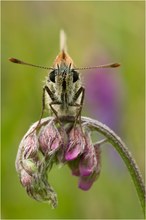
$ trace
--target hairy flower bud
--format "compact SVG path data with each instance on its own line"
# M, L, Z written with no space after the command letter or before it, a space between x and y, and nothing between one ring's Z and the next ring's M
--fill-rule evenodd
M20 144L16 160L16 169L19 175L21 183L26 189L27 192L29 196L39 201L43 202L47 202L51 204L53 208L55 208L57 204L57 198L56 194L53 189L49 184L47 180L47 174L46 174L48 167L49 162L45 160L45 155L42 155L42 148L40 148L44 145L40 145L39 141L39 137L41 137L34 131L33 133L31 132L32 128L30 128L30 134L28 131L27 133L22 140ZM44 128L48 130L49 125ZM52 125L51 124L50 129L51 130L52 129ZM46 134L43 136L46 137ZM56 136L57 138L57 134L56 132Z
M23 162L23 166L24 170L28 173L30 173L30 175L31 175L36 172L37 172L37 166L35 162L31 159L24 159Z
M100 149L100 145L90 145L93 146L89 149L93 152L91 152L91 156L87 155L87 157L83 162L82 159L79 165L80 169L80 175L81 173L79 180L79 188L81 188L83 190L89 190L94 182L98 177L100 173L101 165L101 160L100 155L101 151ZM89 150L88 154L90 152Z
M27 187L31 185L33 181L33 177L28 174L25 170L22 170L21 174L20 179L21 182L24 187Z
M41 151L45 154L49 154L50 155L52 154L60 148L63 143L62 140L62 138L53 121L50 121L46 126L41 128L39 136L39 142Z
M78 136L81 135L81 137L84 137L84 148L80 155L77 156L79 157L75 160L69 162L69 167L71 168L72 172L73 175L78 176L79 176L79 188L83 190L89 190L99 174L100 170L100 145L97 146L96 144L95 147L92 143L91 137L90 135L90 131L85 128L85 134L83 135L82 133L78 133Z
M20 178L21 183L25 188L29 196L37 200L42 202L46 202L50 203L53 207L57 207L57 196L53 189L48 182L47 171L51 169L54 163L61 164L68 164L72 171L73 175L78 177L79 182L78 185L80 189L85 190L89 190L94 182L97 178L100 172L100 144L93 145L90 134L90 130L85 124L81 129L81 125L72 126L70 123L62 128L61 127L57 127L53 119L46 123L41 125L37 131L33 131L34 126L32 126L22 140L20 144L16 160L16 168Z
M81 158L79 163L79 167L80 175L83 176L90 176L93 172L97 164L97 161L95 155L95 150L93 145L91 141L90 135L88 132L86 135L86 144L84 152Z
M37 137L36 132L31 133L30 135L26 136L23 142L23 146L25 150L24 157L25 159L30 158L35 158L37 156L39 145Z
M68 143L67 148L65 154L65 160L70 161L75 159L84 151L85 145L85 140L84 136L80 127L78 126L79 127L74 127L70 132L68 136Z
M48 203L53 207L51 208L56 208L58 202L57 200L57 196L53 189L49 184L47 180L47 177L46 172L45 174L40 176L40 178L36 177L33 183L34 184L32 184L27 187L26 186L26 190L29 196L38 201Z

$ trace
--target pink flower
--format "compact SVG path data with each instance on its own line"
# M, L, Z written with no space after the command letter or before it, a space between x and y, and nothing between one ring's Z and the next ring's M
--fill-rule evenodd
M67 148L65 154L65 160L68 161L76 159L77 157L83 153L85 146L85 138L82 133L82 131L80 127L74 127L70 132L68 136L68 141Z
M81 125L77 125L70 128L64 128L56 126L53 120L51 120L46 124L41 126L40 130L28 133L25 135L20 144L19 149L16 160L16 168L20 178L21 183L26 190L29 196L37 200L42 201L47 201L51 203L54 208L57 204L57 199L56 194L48 182L47 171L51 169L54 163L61 163L68 164L72 171L73 175L78 177L79 181L78 185L80 189L85 190L89 190L96 179L99 175L100 171L100 144L93 145L90 135L89 129L84 125L81 129Z
M21 173L21 177L20 180L23 186L26 187L31 185L33 180L33 177L28 174L24 169Z
M39 139L38 138L41 151L45 154L51 154L55 152L55 151L59 149L63 143L62 140L62 138L59 132L55 126L53 121L50 121L47 125L40 130Z
M26 136L23 142L23 146L25 150L24 157L25 159L30 158L35 158L37 155L38 150L39 146L38 139L36 133L37 132L34 132L30 134L31 135Z
M89 190L94 182L98 177L100 173L101 165L101 160L100 155L101 151L100 149L100 145L96 144L98 145L94 145L90 146L87 158L82 162L81 160L80 171L81 169L80 173L81 173L79 181L79 188L81 188L83 190ZM92 152L90 157L90 152L90 151L94 152L93 153Z
M84 134L85 146L82 152L76 159L76 160L69 163L69 167L71 168L72 172L73 175L78 176L79 176L79 188L81 188L83 190L89 190L93 183L96 179L99 174L100 170L100 146L94 146L91 141L90 134L86 132L85 136ZM80 135L82 135L81 132Z

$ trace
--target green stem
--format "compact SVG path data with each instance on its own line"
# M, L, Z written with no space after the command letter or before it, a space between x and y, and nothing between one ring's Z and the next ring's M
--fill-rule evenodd
M109 128L105 125L97 121L90 118L84 117L82 117L82 123L85 123L90 129L98 131L98 132L103 134L108 140L115 148L118 151L126 165L130 173L136 188L141 204L144 213L145 215L145 188L143 179L140 171L136 163L131 154L126 146L118 136Z

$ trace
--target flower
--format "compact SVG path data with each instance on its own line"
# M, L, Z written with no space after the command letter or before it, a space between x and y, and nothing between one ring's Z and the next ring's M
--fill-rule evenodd
M77 127L73 127L72 129L69 133L68 138L68 142L65 153L65 159L66 161L70 161L75 159L80 155L83 153L85 146L85 137L83 136L81 128L79 126Z
M35 130L32 134L31 130L33 130L33 125L31 128L26 134L23 138L19 146L19 148L16 159L16 169L19 175L20 181L23 187L25 187L26 191L30 197L39 201L44 202L50 203L54 209L57 205L57 198L56 194L53 189L49 184L47 180L47 172L46 172L49 166L51 166L50 160L51 156L49 158L49 162L47 161L46 160L45 156L42 154L44 145L40 145L39 142L39 138L43 134L38 135ZM53 148L52 147L52 143L51 141L50 146L48 143L48 151ZM53 130L53 124L51 124L49 128ZM48 129L47 125L45 128Z
M59 164L68 164L72 172L72 174L78 177L79 181L78 185L80 189L85 190L89 190L96 179L99 175L100 171L100 144L93 144L91 139L90 130L86 125L82 125L78 124L75 127L74 125L69 129L62 128L58 127L53 120L49 120L45 125L42 123L38 131L32 131L34 126L32 126L22 140L20 144L16 160L16 169L19 175L21 184L26 190L29 196L39 201L52 203L51 204L53 208L57 206L57 196L53 189L48 182L47 171L51 169L54 163Z
M32 184L33 179L32 176L31 176L24 170L22 170L21 175L21 179L20 179L23 186L26 187Z
M61 136L59 132L55 126L54 122L52 121L50 121L46 126L41 128L38 141L39 141L40 149L43 153L44 154L52 154L56 151L57 151L60 146L61 148L61 146L63 143Z
M90 133L86 131L86 134L84 135L85 143L84 149L77 159L76 160L69 163L69 165L72 171L72 174L76 176L79 176L79 188L83 190L89 190L94 182L98 176L100 172L100 144L98 147L93 145L91 140Z

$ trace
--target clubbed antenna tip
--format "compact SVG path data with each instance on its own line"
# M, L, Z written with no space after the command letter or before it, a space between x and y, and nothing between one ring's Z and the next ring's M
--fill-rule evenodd
M8 60L14 63L20 63L21 65L21 61L15 58L9 58Z
M114 63L110 65L112 66L110 67L116 68L114 67L119 67L121 65L118 63Z

